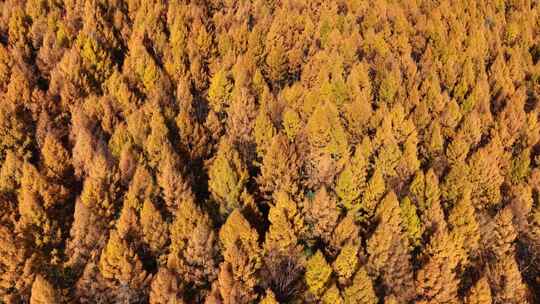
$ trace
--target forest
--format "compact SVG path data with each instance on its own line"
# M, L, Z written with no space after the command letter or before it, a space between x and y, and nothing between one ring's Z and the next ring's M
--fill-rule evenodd
M1 0L0 5L0 304L134 303L165 304L302 304L540 304L540 0Z

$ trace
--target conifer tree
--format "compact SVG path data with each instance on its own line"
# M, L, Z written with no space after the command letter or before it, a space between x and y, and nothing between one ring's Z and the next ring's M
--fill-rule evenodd
M327 304L333 304L333 303L337 304L341 304L345 303L341 296L338 287L334 284L329 288L327 289L322 298L322 303Z
M498 159L493 153L488 151L486 148L482 148L472 155L469 161L469 165L471 169L470 176L473 187L473 199L479 200L479 205L487 207L487 206L499 203L501 198L500 187L503 181L503 177L502 177Z
M175 271L183 276L183 280L197 286L206 286L215 279L217 272L217 235L213 229L209 217L196 205L194 201L189 199L181 202L175 215L175 219L170 226L170 234L171 244L169 248L170 252L168 258L167 264L170 269Z
M219 236L223 251L224 261L220 266L220 271L218 278L221 296L225 303L246 303L255 299L256 295L253 289L258 284L258 279L255 273L261 268L261 258L257 232L250 225L237 208L230 214L225 223L220 230Z
M164 221L159 211L151 201L147 199L144 202L140 215L140 222L142 230L143 238L148 245L153 254L158 255L162 252L168 240L168 233L167 225Z
M356 150L336 180L335 192L341 200L341 203L349 210L358 208L359 199L366 186L366 176L367 162L362 154L360 147L358 146Z
M285 192L280 191L275 193L275 204L270 209L268 216L270 222L270 226L266 235L265 246L266 250L282 250L289 251L296 248L297 245L304 233L304 219L296 204L289 195Z
M14 193L19 187L22 174L23 161L19 158L11 151L7 151L5 159L0 170L0 191L7 193Z
M369 217L373 215L378 204L380 199L382 198L386 190L385 181L383 175L381 171L376 168L374 172L370 178L368 182L362 197L360 208L365 214Z
M484 241L495 255L497 257L502 257L506 255L512 255L515 251L514 243L517 237L517 232L513 223L514 216L512 211L508 206L498 213L493 222L493 229L486 235L484 235Z
M476 219L475 209L472 204L470 190L466 190L463 194L463 196L457 203L450 212L448 219L448 225L449 223L451 237L455 240L456 244L464 249L463 262L466 262L468 256L479 248L480 238L480 232L479 225Z
M497 303L508 303L512 304L516 303L528 303L526 298L527 290L527 286L523 283L523 279L518 267L518 265L513 254L506 254L495 261L490 272L490 285L492 286L494 302Z
M402 230L402 222L399 204L395 193L391 192L383 198L377 209L377 219L379 224L367 243L368 261L368 265L371 271L382 277L384 285L389 292L397 296L401 300L406 301L412 298L412 278L413 274L408 249L408 241L407 237Z
M121 239L116 231L113 231L110 236L109 240L102 253L99 262L99 269L104 278L118 281L119 283L127 285L134 290L145 291L140 289L143 288L147 285L149 276L147 274L144 270L140 259L135 251L129 245L126 240Z
M267 290L265 296L260 303L263 304L276 304L280 303L275 299L274 293L271 290Z
M338 112L333 104L322 104L317 107L311 116L306 126L308 135L309 142L313 149L318 149L322 152L339 157L343 157L347 151L348 141L347 135L339 118Z
M48 175L51 175L55 177L63 177L67 172L69 168L70 164L70 157L67 150L63 146L53 135L49 133L45 138L42 149L42 153L45 166L47 167L50 172Z
M60 300L59 296L56 290L52 284L40 275L37 275L32 286L31 296L30 301L31 304L49 304L58 303Z
M468 187L470 192L471 185L469 179L470 168L465 162L460 162L452 165L441 186L441 196L448 205L455 204Z
M273 138L269 149L263 157L261 169L261 172L257 179L260 189L267 198L271 197L272 193L278 190L282 190L294 195L298 190L300 177L299 173L301 166L301 160L295 145L288 140L285 136L278 134Z
M266 104L262 104L260 107L254 123L254 136L256 145L257 155L261 158L265 155L270 148L272 141L273 137L276 135L277 131L272 122L269 115Z
M0 265L1 269L0 276L0 298L7 303L16 302L23 300L28 300L27 294L29 295L33 280L35 270L37 266L37 255L32 249L29 243L20 236L12 233L13 229L13 225L8 225L0 224Z
M164 199L167 211L174 214L178 209L181 202L192 199L193 193L189 181L179 163L179 159L174 155L166 156L161 163L159 173L157 176L157 182L161 190L161 195Z
M150 132L144 143L144 146L148 154L149 161L149 165L153 167L157 167L162 160L164 152L171 149L170 144L168 137L169 131L165 123L165 120L160 110L156 109L152 113L149 125L150 129Z
M332 233L337 225L340 214L339 210L338 210L336 198L323 187L322 186L315 194L314 198L306 203L307 207L307 213L308 223L313 227L311 234L315 237L320 239L327 243L331 240Z
M472 287L465 299L465 304L489 304L493 303L492 295L491 291L490 286L486 277L481 277Z
M455 244L444 227L439 227L432 237L428 246L425 250L427 256L427 260L424 265L420 268L416 275L416 284L417 292L423 300L428 302L445 303L453 303L457 301L458 278L456 278L455 268L458 262L458 255Z
M359 262L358 258L359 248L359 244L349 243L344 246L335 260L332 266L340 281L341 282L345 282L351 278L355 272L356 269Z
M221 69L212 77L208 93L208 97L210 108L217 113L220 113L226 109L224 108L230 105L230 101L232 89L232 85L226 70Z
M309 258L306 265L306 269L305 278L308 290L311 294L317 298L321 297L326 289L332 273L332 268L328 264L322 252L318 250L313 256Z
M225 215L241 205L239 200L248 176L247 170L238 153L227 140L223 140L220 144L217 153L210 166L208 172L209 177L208 186L213 198L219 205L219 209L221 214Z
M350 286L345 288L343 292L344 298L344 303L349 304L357 304L361 303L372 304L378 303L378 299L375 293L373 283L365 267L361 267L356 273Z
M350 242L361 242L359 233L360 229L356 223L356 217L353 213L348 213L338 224L334 230L330 244L332 250L338 250L342 248L346 244Z
M149 299L149 303L153 304L164 303L176 304L180 304L185 303L180 295L181 289L180 283L178 279L171 271L164 267L161 267L153 278L151 285L151 287Z
M402 221L404 225L408 238L411 249L419 245L421 240L422 234L422 228L420 220L417 214L417 210L415 205L410 201L409 197L405 197L401 202L400 206L401 208Z

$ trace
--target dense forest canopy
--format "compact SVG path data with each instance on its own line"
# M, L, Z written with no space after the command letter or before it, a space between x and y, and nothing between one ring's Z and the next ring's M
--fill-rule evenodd
M224 304L263 303L391 304L412 303L515 304L540 303L540 6L539 0L281 0L6 0L0 2L0 303L143 303L160 304L187 303Z

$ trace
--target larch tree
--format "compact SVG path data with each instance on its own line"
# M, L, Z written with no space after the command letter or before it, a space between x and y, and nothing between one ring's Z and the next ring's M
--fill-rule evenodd
M528 290L527 286L524 282L514 255L510 254L506 254L495 261L491 266L489 278L493 293L494 303L507 303L511 304L524 303L528 303L527 296Z
M151 287L149 299L149 303L154 304L164 303L173 304L183 304L184 302L181 296L181 283L177 277L169 270L165 267L161 267L153 278L151 283Z
M355 151L352 157L349 158L343 170L339 175L336 181L335 190L343 205L346 208L350 210L358 209L359 201L362 194L366 186L367 162L363 155L359 145Z
M347 213L339 222L333 232L329 250L332 251L339 251L342 247L348 243L354 243L356 242L361 243L360 231L360 227L356 224L356 215L351 213Z
M31 296L30 301L31 304L52 304L61 302L60 296L54 286L48 281L40 275L37 275L32 286Z
M471 288L468 293L465 299L465 304L489 304L493 303L492 294L488 280L486 277L481 277Z
M384 195L386 191L386 186L384 178L381 170L375 169L367 184L360 203L359 210L354 211L362 211L364 217L367 219L371 218L374 214L381 199Z
M339 288L334 284L329 288L327 289L322 298L322 303L327 304L333 304L331 303L339 304L343 304L344 302L343 298L341 297Z
M377 209L376 217L378 224L374 232L367 242L368 262L368 267L370 271L381 277L384 285L388 292L393 294L401 300L406 301L410 300L413 296L413 273L412 266L408 249L408 239L402 228L402 221L400 207L395 193L391 192L382 199Z
M149 279L150 277L144 269L141 260L133 248L129 245L127 241L120 238L119 234L115 230L111 234L107 243L101 254L99 261L99 269L104 278L111 280L119 284L118 288L123 285L127 286L131 290L136 293L140 292L144 293L149 283Z
M257 179L260 189L264 196L270 198L275 191L282 190L295 195L299 189L300 176L299 172L301 169L302 161L300 157L299 152L295 144L290 142L285 135L279 134L272 139L269 149L262 158L260 173Z
M258 284L258 279L255 273L261 268L261 253L259 245L259 237L257 231L253 229L238 209L235 209L229 216L227 220L220 230L219 235L220 242L224 249L223 254L224 260L220 266L220 270L218 277L220 293L225 303L247 303L254 300L257 296L253 288Z
M338 278L340 283L344 283L351 279L357 269L359 262L359 258L358 256L360 248L359 244L351 243L344 245L343 247L334 261L332 266Z
M517 232L513 222L514 216L511 208L507 207L498 212L491 225L492 229L488 233L484 234L482 240L487 248L498 258L503 257L506 255L513 255L515 252L515 243L517 236Z
M208 98L210 107L213 111L217 113L221 113L229 106L231 102L230 100L233 87L232 83L226 70L221 69L211 78L210 86L208 92Z
M161 195L164 199L166 208L169 213L174 214L178 209L182 201L193 199L193 193L189 180L186 176L185 171L180 164L180 159L173 154L171 154L163 159L160 165L160 169L156 179L161 191Z
M217 274L217 237L216 232L212 229L213 225L207 214L204 213L196 204L193 199L187 199L180 203L174 219L171 225L169 226L171 243L169 247L169 254L167 264L170 269L183 276L183 280L198 287L207 286L214 280Z
M248 174L247 170L239 154L227 140L223 140L220 144L216 155L213 159L208 169L208 173L209 177L208 186L213 198L216 202L222 215L227 215L236 208L240 207L240 196L244 189Z
M33 281L34 274L34 270L37 266L37 253L35 253L30 244L20 235L13 234L14 227L11 225L0 224L0 270L0 298L7 303L11 303L26 300L28 300Z
M380 302L375 292L374 286L373 282L368 273L365 267L361 267L356 273L352 281L351 285L345 288L343 292L344 303L349 304L358 304L363 303L370 304L374 304Z
M492 205L497 205L501 199L500 187L503 182L503 178L500 167L499 161L496 154L486 147L479 150L469 158L469 165L471 169L470 174L470 179L473 186L473 200L477 200L479 205L484 207L488 207Z
M50 173L47 174L50 176L62 178L66 174L70 167L70 156L68 151L64 147L60 141L52 134L48 133L45 138L41 151L43 158L44 164L47 168Z
M159 256L165 248L168 240L168 228L166 222L164 221L160 212L156 207L153 202L148 199L144 201L142 209L140 213L140 222L142 230L143 238L146 243L149 247L153 255Z
M401 208L402 222L407 233L408 238L411 250L412 249L420 245L422 234L422 227L420 219L417 213L417 209L408 196L401 200L400 206Z
M304 217L300 211L295 201L285 192L281 191L275 193L275 200L269 211L268 218L270 225L267 232L264 246L266 250L282 250L289 251L297 249L298 244L305 233L304 221Z
M323 295L328 286L327 285L329 281L332 274L332 269L328 263L325 257L321 251L317 251L312 257L310 257L306 264L306 269L305 278L308 290L312 296L318 299Z
M262 299L260 303L263 304L278 304L279 302L275 299L275 295L274 294L271 290L267 290L266 293L266 294L263 299Z
M426 258L425 262L416 274L416 284L417 292L423 300L428 302L445 303L454 303L459 300L457 296L458 286L458 279L455 272L457 266L459 253L457 251L455 242L451 239L449 234L445 227L439 227L432 236L430 242L425 250Z
M313 227L311 232L312 236L321 240L326 243L329 243L332 237L333 232L338 223L338 220L340 216L340 211L337 205L337 200L332 192L327 191L326 187L321 187L315 194L314 198L305 203L306 207L307 207L306 214L308 225Z
M468 260L468 256L473 256L479 248L480 242L480 228L476 216L474 207L471 201L471 195L470 190L466 190L462 197L450 211L448 218L448 222L452 239L453 238L457 245L464 249L461 261L463 264L467 264Z

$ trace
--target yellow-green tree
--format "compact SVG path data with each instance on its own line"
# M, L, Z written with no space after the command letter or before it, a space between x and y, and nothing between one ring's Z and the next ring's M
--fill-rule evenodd
M343 170L338 177L336 181L335 190L336 193L340 199L343 206L349 210L358 209L359 199L366 186L367 162L363 155L359 145L351 158L349 158Z
M359 261L358 254L360 248L358 244L353 243L349 243L342 247L340 253L332 264L334 271L337 275L340 282L346 282L354 275L358 265Z
M418 216L416 207L408 197L402 199L400 206L401 208L402 221L406 231L411 249L415 247L420 245L422 234L422 226L420 220Z
M220 144L216 155L213 159L209 167L208 172L209 177L208 186L213 198L219 205L220 213L224 215L228 214L236 208L240 207L240 196L244 189L248 176L248 172L239 154L231 145L227 140L223 140Z
M305 279L307 286L308 290L311 294L317 298L321 297L327 288L327 285L330 279L332 273L332 269L326 260L322 252L318 251L307 261L306 268Z
M113 231L110 236L107 244L103 250L99 262L99 269L104 278L112 280L127 285L134 290L143 291L148 284L148 274L143 269L142 263L139 257L133 248L129 245L127 241L120 238L119 234L115 231Z
M370 178L368 182L364 192L362 198L359 208L364 213L367 218L371 217L374 213L380 200L383 196L386 191L386 187L382 172L377 167L373 174Z
M224 69L219 69L216 73L211 79L210 86L208 92L208 98L209 104L211 109L217 113L223 112L230 104L231 93L233 86L226 70Z

